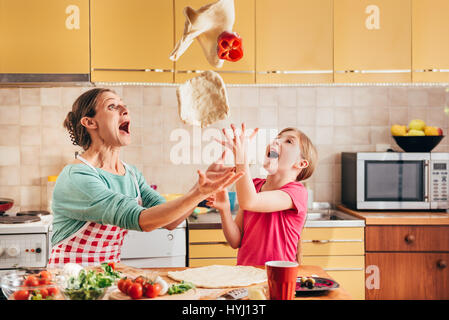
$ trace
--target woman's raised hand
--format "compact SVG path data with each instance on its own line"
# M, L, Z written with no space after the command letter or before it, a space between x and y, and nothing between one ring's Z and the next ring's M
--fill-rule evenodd
M224 167L224 161L226 150L222 155L217 161L210 165L205 174L199 170L197 171L199 176L198 185L198 189L203 196L208 196L222 190L231 185L243 176L244 172L236 174L234 167Z
M241 124L241 130L240 134L237 133L235 125L231 123L232 135L227 131L223 127L222 131L226 139L221 141L217 139L214 140L233 151L234 156L235 164L246 164L248 159L247 158L247 154L248 142L254 138L258 131L258 128L254 129L254 130L248 138L246 135L246 128L244 123Z

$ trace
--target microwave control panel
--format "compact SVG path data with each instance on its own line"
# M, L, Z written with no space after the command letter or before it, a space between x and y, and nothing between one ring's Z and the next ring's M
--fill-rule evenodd
M448 189L449 183L448 181L449 163L445 161L432 161L430 169L430 197L431 201L448 201Z

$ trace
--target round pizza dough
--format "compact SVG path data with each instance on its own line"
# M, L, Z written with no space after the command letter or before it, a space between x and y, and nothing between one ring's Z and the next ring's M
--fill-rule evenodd
M184 281L193 283L196 287L211 288L217 288L240 287L266 282L267 280L266 270L249 266L238 266L216 265L211 265L211 266L192 268L181 271L168 272L168 277L178 281Z

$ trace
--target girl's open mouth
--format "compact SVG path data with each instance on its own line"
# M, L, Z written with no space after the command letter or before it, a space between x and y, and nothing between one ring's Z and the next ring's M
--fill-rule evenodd
M126 134L130 134L129 125L130 127L130 121L126 121L122 123L119 127L119 131L122 133Z
M275 159L279 158L279 156L278 152L274 151L275 150L270 150L267 155L268 158L275 158Z

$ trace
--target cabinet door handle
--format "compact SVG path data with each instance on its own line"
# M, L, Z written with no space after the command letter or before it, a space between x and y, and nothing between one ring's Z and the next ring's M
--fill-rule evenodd
M409 244L413 243L415 240L415 236L413 235L408 235L405 237L405 241Z
M437 262L437 264L438 268L443 269L447 267L447 262L445 260L441 259Z
M312 240L312 243L318 243L323 244L328 243L331 241L327 240Z

